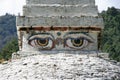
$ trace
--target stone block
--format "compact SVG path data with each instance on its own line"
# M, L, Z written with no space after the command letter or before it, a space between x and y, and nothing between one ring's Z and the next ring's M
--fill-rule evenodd
M28 0L25 2L29 5L30 4L59 4L66 5L70 5L83 4L90 4L95 5L95 0Z
M103 19L99 17L90 17L92 16L87 17L83 16L84 17L45 17L42 16L38 17L17 17L17 25L18 27L23 26L29 26L27 27L34 26L44 26L45 27L50 26L48 27L53 26L58 27L56 26L60 27L58 26L63 27L68 27L66 26L70 27L68 26L73 27L71 26L75 27L77 26L78 27L87 27L91 26L101 28L103 28L104 24L103 26Z
M79 16L77 17L82 16L98 16L97 6L96 8L96 6L86 5L80 6L82 5L26 5L28 6L24 6L23 13L24 16L43 16L47 17L56 16Z

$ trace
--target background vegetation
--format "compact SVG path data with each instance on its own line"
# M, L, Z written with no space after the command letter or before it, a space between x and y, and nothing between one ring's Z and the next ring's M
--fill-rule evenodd
M15 23L16 19L16 16L15 15L11 15L6 13L6 15L2 16L0 16L0 51L2 49L5 44L13 38L16 38L17 37L16 30L16 21Z
M9 60L11 57L12 53L17 51L18 49L17 37L16 26L16 16L15 15L11 15L6 13L5 15L1 16L0 17L0 62L5 60Z
M109 53L109 57L112 59L119 61L120 61L120 10L113 7L112 8L108 8L108 10L101 13L100 14L103 18L104 20L105 28L102 34L102 51L105 52ZM17 37L16 30L16 19L14 15L7 14L5 15L0 17L0 60L8 60L12 57L11 56L12 53L17 51L18 49Z
M104 20L105 27L102 37L102 51L104 52L108 52L109 54L109 56L110 58L115 60L120 61L120 10L113 7L112 8L108 8L108 10L107 11L103 11L101 14Z

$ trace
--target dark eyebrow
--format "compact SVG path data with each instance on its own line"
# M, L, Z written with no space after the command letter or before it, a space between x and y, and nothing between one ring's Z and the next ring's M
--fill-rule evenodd
M64 37L68 36L66 35L75 34L82 34L89 37L94 40L94 38L90 36L91 35L87 32L69 32L62 37Z
M40 33L32 33L28 38L29 41L30 37L37 35L49 35L53 37L54 39L54 37L51 33L47 33L44 32Z
M36 35L40 34L45 35L52 35L49 33L44 32L40 33L34 33L36 32L32 33L32 35Z
M63 36L65 37L66 35L73 34L83 34L89 36L91 36L87 33L89 32L69 32Z

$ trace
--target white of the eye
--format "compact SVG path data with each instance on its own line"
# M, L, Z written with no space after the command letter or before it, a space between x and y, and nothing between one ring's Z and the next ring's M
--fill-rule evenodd
M35 47L36 45L36 40L32 40L30 44Z
M53 43L52 45L53 41L51 40L49 40L48 45L43 47L44 48L48 47L52 47Z
M83 43L84 44L80 47L78 48L83 48L87 46L88 45L88 41L86 40L84 40Z
M71 39L68 39L66 42L66 43L69 47L73 47L73 44L71 43Z

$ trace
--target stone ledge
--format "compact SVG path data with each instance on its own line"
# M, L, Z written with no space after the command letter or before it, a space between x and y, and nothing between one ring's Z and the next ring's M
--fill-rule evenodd
M28 5L24 6L23 11L23 15L28 16L79 16L83 15L90 16L98 16L98 13L97 6L85 5L84 6L78 5L49 5L45 4L47 5Z
M63 17L62 16L60 17L61 16L46 17L41 16L39 17L17 17L17 26L71 26L69 27L74 26L82 26L80 27L84 26L88 27L89 26L95 26L99 28L103 28L104 24L103 23L103 19L99 17L84 16L82 17L69 17L71 16L65 17L67 16Z
M82 51L62 51L56 50L58 51L55 50L53 51L29 51L31 52L27 51L19 51L15 53L12 54L12 59L19 59L19 58L31 56L36 55L40 55L45 54L49 55L53 54L51 55L56 54L64 54L62 53L67 54L73 54L71 55L76 54L85 55L95 57L105 54L103 53L99 53L99 51L86 51L88 50Z
M73 4L71 5L80 4L93 4L94 5L95 4L95 0L27 0L26 3L29 4L58 4L69 5Z

